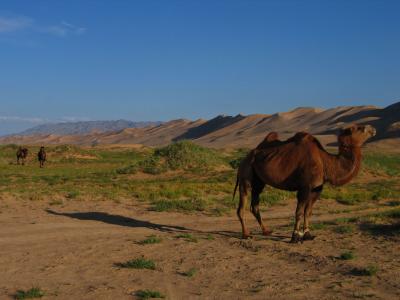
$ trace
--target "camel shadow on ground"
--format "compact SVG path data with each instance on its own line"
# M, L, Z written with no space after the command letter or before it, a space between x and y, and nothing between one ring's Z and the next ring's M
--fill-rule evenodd
M286 240L289 241L290 237L290 236L281 235L273 233L267 236L260 235L262 234L260 233L252 233L252 236L248 239L261 240L269 240L273 241L282 242ZM215 234L227 237L232 238L242 239L242 236L241 232L223 231L211 231L207 232L204 232L210 234Z
M139 228L146 228L163 232L178 232L176 233L185 232L191 232L196 231L180 226L159 224L146 221L118 215L111 214L103 212L73 212L69 213L63 212L57 212L52 210L46 209L46 212L50 214L59 216L63 216L80 220L88 220L97 221L109 224L128 227Z
M389 224L374 224L364 223L360 224L359 228L363 231L367 232L372 235L375 236L393 237L398 236L400 235L400 221L399 223Z
M135 228L146 228L162 232L171 233L188 233L209 234L213 234L231 238L236 238L241 239L241 232L225 231L224 230L218 231L204 231L187 228L182 226L159 224L148 221L136 219L134 218L111 214L104 212L58 212L48 209L44 210L49 214L58 216L62 216L80 220L85 220L96 221L114 225ZM262 236L262 239L269 240L278 241L282 242L289 237L273 234L269 236ZM254 234L254 237L258 237L260 234Z

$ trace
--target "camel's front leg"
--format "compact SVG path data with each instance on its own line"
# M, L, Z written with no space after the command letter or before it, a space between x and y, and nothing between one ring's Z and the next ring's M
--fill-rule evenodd
M295 219L294 229L292 234L291 243L295 243L302 242L302 240L303 234L300 229L300 224L302 217L304 214L304 210L307 198L308 198L308 191L304 191L302 190L297 192L297 206L296 210Z
M322 191L322 186L315 189L311 192L306 204L305 208L304 219L303 229L304 233L303 238L304 241L308 240L312 240L316 237L310 233L309 223L312 212L313 206L318 199Z

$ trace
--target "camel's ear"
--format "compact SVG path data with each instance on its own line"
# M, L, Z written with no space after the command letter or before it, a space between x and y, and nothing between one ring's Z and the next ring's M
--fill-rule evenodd
M339 135L348 135L352 133L353 132L352 127L345 127L341 129L340 130Z

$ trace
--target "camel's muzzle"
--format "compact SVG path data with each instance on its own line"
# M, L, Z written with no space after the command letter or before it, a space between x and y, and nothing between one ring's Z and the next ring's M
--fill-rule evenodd
M375 136L377 132L375 128L370 125L366 125L364 131L369 133L372 136L370 137L374 137Z

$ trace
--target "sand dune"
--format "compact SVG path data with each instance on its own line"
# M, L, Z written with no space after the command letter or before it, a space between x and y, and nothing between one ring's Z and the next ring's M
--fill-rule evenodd
M272 115L262 114L227 116L221 115L209 120L200 119L195 121L184 119L173 120L159 125L136 128L128 128L112 132L93 132L88 134L74 135L57 135L53 134L39 135L17 135L0 138L0 144L69 144L86 145L139 144L149 146L158 146L184 139L188 139L202 145L218 148L227 147L254 147L268 132L277 131L282 138L286 138L299 131L307 131L317 136L324 145L335 141L335 135L340 128L352 123L365 124L371 124L377 128L378 134L372 142L376 144L380 142L386 145L395 145L400 142L400 101L385 108L381 108L373 106L350 106L325 109L306 107L300 107L288 112L280 112ZM390 142L384 141L390 138Z

